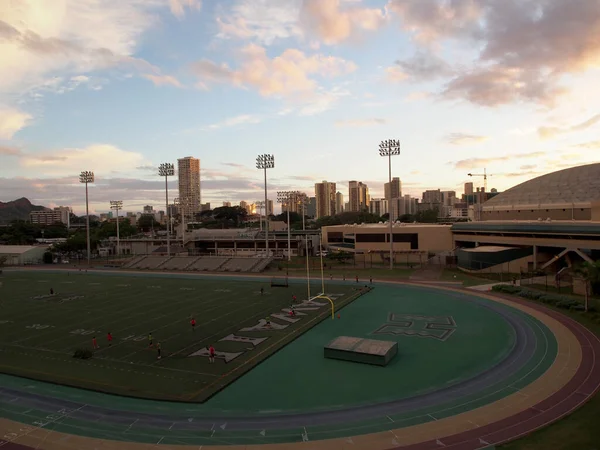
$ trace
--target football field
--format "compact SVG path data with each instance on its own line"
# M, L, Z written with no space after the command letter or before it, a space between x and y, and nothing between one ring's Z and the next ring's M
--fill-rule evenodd
M234 277L74 272L20 271L1 274L0 299L0 372L122 395L182 401L202 402L266 358L324 319L332 317L330 302L324 299L307 302L306 282L290 283L289 287L272 288L268 280ZM349 284L326 284L326 292L334 301L337 310L361 295L360 286ZM91 349L94 336L99 347L89 359L73 358L76 349ZM210 364L206 350L211 344L216 348L216 361ZM296 294L295 316L291 317L288 310ZM313 296L320 290L320 281L312 286ZM111 346L106 338L110 331L113 338ZM197 323L193 330L190 322L192 316ZM162 348L159 360L157 349L158 342ZM268 316L272 325L265 324ZM153 341L150 346L149 333Z

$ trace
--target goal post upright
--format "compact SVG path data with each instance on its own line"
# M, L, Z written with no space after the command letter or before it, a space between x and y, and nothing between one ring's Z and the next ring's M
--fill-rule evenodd
M320 294L311 300L321 299L325 299L329 301L331 305L331 317L333 321L335 318L335 308L333 299L332 299L328 296L324 294Z

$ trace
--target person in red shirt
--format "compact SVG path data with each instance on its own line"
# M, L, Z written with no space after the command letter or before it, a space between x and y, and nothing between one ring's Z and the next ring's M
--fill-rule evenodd
M296 303L297 299L296 295L294 293L292 296L292 302L295 303Z
M96 337L94 336L92 340L93 348L95 350L99 348L98 344L97 343Z
M192 317L190 322L192 327L192 331L195 331L196 322L194 318L193 319Z
M112 342L113 338L111 332L109 332L107 333L107 337L108 345L111 346L112 344Z
M214 363L215 359L215 350L213 346L211 344L209 347L209 361L210 363Z

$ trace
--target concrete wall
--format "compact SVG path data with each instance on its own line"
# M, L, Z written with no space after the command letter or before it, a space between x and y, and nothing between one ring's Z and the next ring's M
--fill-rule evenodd
M594 221L600 222L600 202L593 202L591 206L591 220Z
M513 237L508 234L501 236L486 236L482 235L478 236L469 234L463 234L457 231L453 236L456 248L458 242L477 242L481 244L516 246L530 246L534 245L541 246L561 248L583 248L600 250L600 236L595 240L591 240L561 239L535 238L531 237Z

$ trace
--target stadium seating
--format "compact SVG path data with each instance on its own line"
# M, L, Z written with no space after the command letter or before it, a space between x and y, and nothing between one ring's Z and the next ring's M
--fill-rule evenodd
M121 267L129 269L187 271L236 272L252 272L257 273L261 272L273 261L272 257L268 258L217 256L174 256L170 257L162 255L151 255L147 256L137 256Z
M128 262L123 265L122 268L137 268L138 264L143 261L146 257L146 255L141 255L143 256L137 256L132 259Z
M199 257L181 256L174 256L166 261L162 264L158 268L162 270L185 270L195 262L199 259Z
M169 259L171 258L167 256L147 256L146 258L139 262L136 266L132 266L132 268L147 269L153 270L157 268Z
M215 271L220 270L221 266L227 262L231 258L227 257L201 257L188 267L187 270L200 271Z
M267 266L272 262L274 258L272 257L268 257L270 258L263 258L259 259L251 269L250 271L252 272L259 273L266 269Z
M219 268L220 271L231 272L249 272L257 264L257 260L254 258L231 258Z

